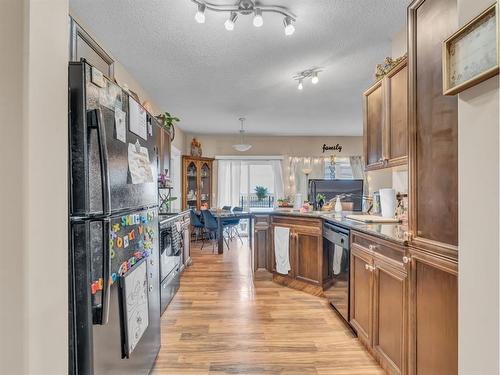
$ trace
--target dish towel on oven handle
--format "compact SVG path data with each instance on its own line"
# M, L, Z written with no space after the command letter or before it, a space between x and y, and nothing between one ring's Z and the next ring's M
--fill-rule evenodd
M290 229L286 227L282 227L276 226L274 229L274 246L275 250L276 270L279 274L287 275L289 270L291 269L290 265L289 254L289 241Z

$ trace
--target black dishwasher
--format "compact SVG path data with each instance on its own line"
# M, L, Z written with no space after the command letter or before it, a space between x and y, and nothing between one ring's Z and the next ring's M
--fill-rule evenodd
M325 221L323 227L323 248L324 256L328 261L328 282L325 286L325 295L331 305L348 324L349 318L349 269L350 261L349 230L329 222Z

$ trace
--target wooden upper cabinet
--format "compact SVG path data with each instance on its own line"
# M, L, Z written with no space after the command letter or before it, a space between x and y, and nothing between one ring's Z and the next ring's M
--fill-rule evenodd
M408 141L407 132L408 125L407 86L408 78L407 59L405 58L392 69L386 76L376 83L364 93L364 143L366 170L377 169L407 164Z
M410 231L413 237L411 245L445 256L456 257L458 241L458 109L457 96L444 96L442 90L442 40L457 30L457 0L418 0L413 2L409 8L409 129L410 133L409 166L409 195L410 199L409 222Z
M190 208L199 210L202 204L207 203L210 208L212 205L211 199L212 191L213 169L213 158L194 157L184 155L182 158L183 162L182 177L182 209L188 209Z
M390 71L384 79L383 85L385 89L385 102L386 100L385 123L386 148L385 155L389 166L402 165L407 163L408 147L408 105L407 84L408 80L407 75L407 59L405 59Z
M409 51L408 69L409 99L409 217L411 266L410 275L409 322L409 375L441 374L446 375L458 375L458 153L458 109L457 96L444 96L442 90L442 41L458 29L457 0L414 0L408 9Z
M366 165L366 169L375 169L384 167L383 148L383 125L384 121L383 100L383 94L382 81L377 82L377 83L364 93L364 148Z

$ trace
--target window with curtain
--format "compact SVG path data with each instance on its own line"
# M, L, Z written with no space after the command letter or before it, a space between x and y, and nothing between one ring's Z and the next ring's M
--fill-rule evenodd
M362 179L365 181L364 186L365 191L367 191L367 183L364 171L364 162L362 156L350 156L344 157L336 156L334 165L329 157L289 157L289 176L287 182L287 192L292 198L295 193L301 193L303 197L307 197L308 189L307 179Z
M324 179L353 179L353 173L350 160L350 157L336 157L334 165L329 159L325 160Z
M273 207L276 200L284 196L283 190L282 164L281 160L270 160L236 159L230 160L220 159L218 162L218 178L217 207L229 206L233 207L242 206L246 209L256 208Z

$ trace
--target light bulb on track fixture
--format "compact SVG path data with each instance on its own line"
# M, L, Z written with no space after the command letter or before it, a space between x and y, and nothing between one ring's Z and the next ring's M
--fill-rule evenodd
M295 28L293 24L291 23L293 22L292 18L287 16L287 17L284 18L285 36L290 36L295 32Z
M202 24L205 23L205 8L206 8L205 4L201 3L199 4L198 5L198 9L195 15L195 19L198 23Z
M301 79L300 78L299 83L297 89L299 90L303 90L303 80Z
M226 30L230 31L234 30L234 26L238 16L236 12L231 12L230 17L228 20L226 20L224 25L226 29Z
M312 84L317 84L319 81L318 73L316 72L314 72L311 79Z
M254 12L253 25L256 27L260 27L263 25L263 21L262 12L260 8L255 8Z

